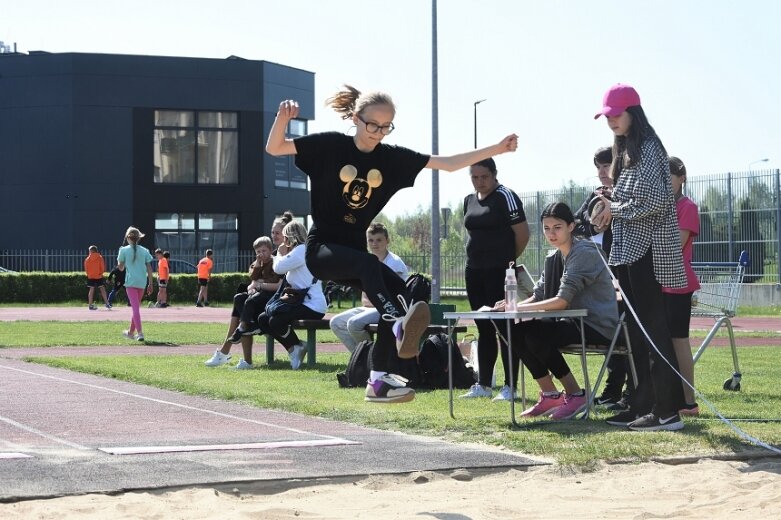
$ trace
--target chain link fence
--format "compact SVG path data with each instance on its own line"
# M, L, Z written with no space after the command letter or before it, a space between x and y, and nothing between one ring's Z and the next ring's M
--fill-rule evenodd
M764 170L689 177L683 191L698 205L700 210L700 233L694 244L694 260L698 262L735 262L743 249L749 252L750 264L746 270L745 282L781 283L781 266L779 262L779 243L781 239L781 180L779 170ZM519 193L530 226L530 241L519 261L525 265L530 273L539 274L549 248L536 215L548 204L555 201L564 201L575 211L592 190L593 186L575 186L561 189ZM83 261L87 254L85 250L0 250L0 267L15 271L72 272L83 270ZM463 292L465 255L441 255L441 286L443 294ZM245 271L256 256L253 251L223 251L214 249L214 273ZM203 255L203 251L171 250L171 272L176 273L193 273L195 265ZM418 255L403 255L404 260L413 272L431 273L431 251L425 251ZM117 249L99 249L106 261L107 271L116 264Z

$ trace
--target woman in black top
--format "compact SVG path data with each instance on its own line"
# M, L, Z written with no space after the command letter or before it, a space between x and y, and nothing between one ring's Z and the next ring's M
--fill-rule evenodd
M517 194L498 182L496 165L493 159L489 158L470 166L470 177L475 191L464 198L464 225L468 234L466 247L467 257L465 272L466 289L471 309L476 310L484 306L492 306L504 297L504 281L506 270L511 262L521 255L529 240L529 230L522 204ZM492 397L491 383L498 352L496 334L493 324L487 320L475 320L478 330L478 355L479 379L462 398ZM502 355L506 383L494 400L509 400L511 395L509 385L510 377L509 370L513 372L513 381L518 381L519 357L514 355L512 367L509 366L506 346L503 342Z
M366 390L366 400L374 402L404 402L414 398L414 390L404 387L404 382L384 371L395 345L400 357L410 358L417 354L419 341L429 323L430 313L426 302L417 302L407 310L403 296L404 282L365 248L365 230L395 193L404 188L413 186L417 174L424 168L454 171L486 158L517 149L517 135L509 135L493 146L452 156L428 156L400 146L383 144L383 138L394 130L395 105L389 95L380 92L363 94L350 85L326 101L344 118L352 120L356 127L355 137L328 131L289 140L285 137L289 121L299 116L298 102L291 100L282 101L265 149L273 156L295 155L296 166L309 176L311 184L311 212L314 221L307 240L306 263L314 276L353 286L365 292L375 307L383 313L372 358L373 368Z

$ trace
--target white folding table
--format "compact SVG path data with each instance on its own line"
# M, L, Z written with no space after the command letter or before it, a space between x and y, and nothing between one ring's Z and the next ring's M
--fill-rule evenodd
M586 396L591 395L586 362L586 345L583 318L588 314L587 309L569 309L554 311L521 311L509 312L487 311L449 312L443 313L443 318L447 320L449 337L452 337L453 328L457 325L459 320L504 320L506 324L506 339L509 347L512 343L512 326L515 320L525 320L535 318L566 318L579 319L580 325L582 354L581 358ZM451 418L455 419L453 408L454 404L452 373L452 349L448 349L449 410ZM525 380L523 365L519 370L522 406L526 407ZM511 421L514 426L520 426L516 420L514 399L510 399L510 406ZM509 376L510 395L514 397L516 388L513 378L512 370L508 370ZM512 367L512 348L508 348L508 362ZM592 403L589 403L586 414L590 411Z

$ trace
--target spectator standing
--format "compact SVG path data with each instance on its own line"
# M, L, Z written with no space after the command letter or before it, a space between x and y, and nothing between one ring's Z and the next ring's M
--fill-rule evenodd
M476 310L484 306L491 306L504 297L504 280L507 269L525 249L529 239L529 228L520 198L515 192L498 182L496 164L492 158L488 158L470 166L470 177L475 191L464 198L464 225L468 235L466 247L467 259L465 274L466 291L471 309ZM475 320L478 331L478 381L461 398L492 397L492 382L498 351L495 325L490 320ZM517 382L520 362L518 356L513 356L512 367L509 362L506 343L501 341L501 353L505 376L505 383L494 400L498 401L511 399L509 382L511 369L514 376L512 380Z
M682 415L694 416L700 414L693 390L689 385L694 385L694 367L689 338L690 321L693 293L700 289L700 284L691 264L693 256L693 242L699 233L699 215L696 203L684 195L682 190L686 180L686 167L679 157L669 156L672 186L676 201L676 212L682 247L683 262L686 275L686 286L682 288L662 288L669 326L680 372L689 384L683 384L685 404L678 412Z
M158 261L157 269L158 273L158 291L157 300L154 306L160 308L164 308L168 307L167 298L167 288L170 274L169 269L169 263L170 253L167 251L163 251L159 248L155 250L155 255Z
M196 307L209 306L208 295L208 284L213 266L213 261L212 259L213 253L212 249L207 249L203 258L198 262L197 271L199 290L196 302Z
M661 286L677 289L685 287L686 283L667 153L641 106L638 92L630 85L616 84L603 96L603 107L594 117L606 116L608 126L614 135L613 160L611 170L614 186L612 201L602 196L603 210L591 220L598 229L612 225L613 237L609 263L614 267L627 304L633 307L636 315L630 314L628 324L637 369L638 385L630 399L630 409L606 420L609 424L639 431L677 430L684 428L678 412L685 404L680 380L673 369L678 367L669 327L661 316L667 315ZM640 328L641 323L655 347L649 343Z
M366 326L379 323L380 316L379 312L373 305L363 291L361 295L362 306L347 310L332 317L329 322L330 328L350 352L354 351L359 342L371 339ZM367 246L370 252L376 256L385 265L392 269L402 280L406 280L409 274L407 266L399 256L388 250L389 242L388 230L382 223L373 222L366 231Z
M612 230L609 226L598 230L591 222L591 213L596 203L601 200L600 196L612 197L613 181L610 175L610 170L612 162L612 147L601 147L595 153L593 159L600 185L585 200L575 214L576 226L573 233L576 236L588 238L600 244L605 253L609 258L612 241ZM627 380L628 370L628 360L623 356L612 356L607 367L608 370L604 388L600 396L595 397L594 404L616 412L625 411L628 407L628 395L622 394L622 390Z
M98 288L103 299L106 309L110 310L112 306L109 301L106 293L104 276L105 272L105 262L103 257L98 251L97 246L91 245L88 249L88 255L84 261L84 268L87 279L88 293L88 306L89 310L96 310L97 306L93 304L95 288Z
M113 284L112 288L108 295L108 300L109 304L113 306L113 302L114 298L118 293L120 289L124 287L125 281L125 271L121 270L117 266L109 273L108 278L108 282ZM126 305L130 306L129 300Z
M124 337L138 341L144 341L140 310L140 302L143 297L145 287L147 296L152 294L154 280L151 264L152 256L147 248L138 244L145 235L138 229L132 226L127 229L125 236L126 245L120 248L117 256L118 269L125 271L125 285L132 312L132 316L129 328L122 333Z

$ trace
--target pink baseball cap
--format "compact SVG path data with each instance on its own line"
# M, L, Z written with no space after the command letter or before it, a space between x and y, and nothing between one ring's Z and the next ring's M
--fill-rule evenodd
M603 108L593 117L596 119L603 115L610 117L614 117L619 115L625 111L628 107L637 106L641 104L639 95L635 89L631 86L618 83L612 86L605 94L603 98Z

